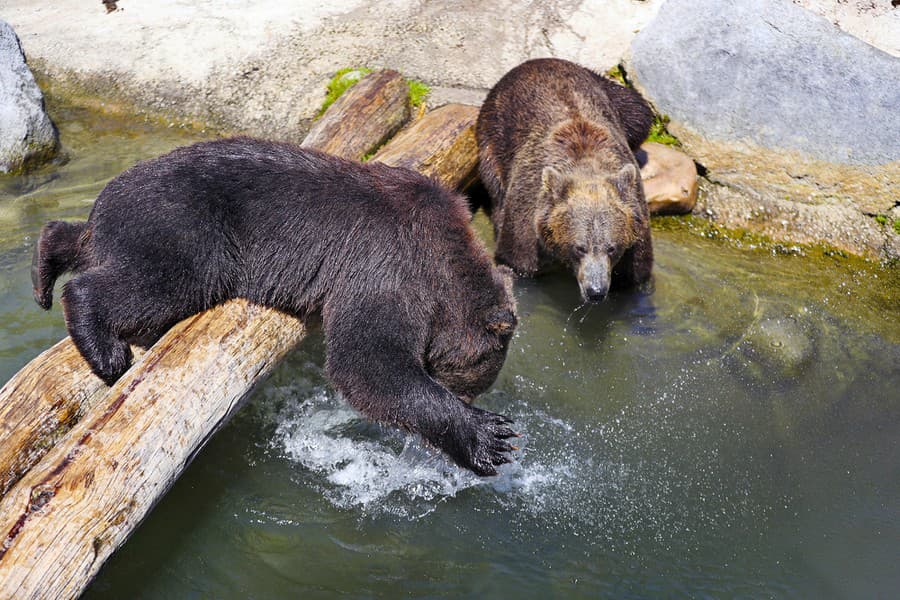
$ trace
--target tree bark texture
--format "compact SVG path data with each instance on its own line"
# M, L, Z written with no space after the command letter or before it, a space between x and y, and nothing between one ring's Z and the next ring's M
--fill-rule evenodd
M361 159L387 141L410 117L407 82L398 72L389 70L370 73L342 94L318 121L314 122L303 144L330 153L357 160Z

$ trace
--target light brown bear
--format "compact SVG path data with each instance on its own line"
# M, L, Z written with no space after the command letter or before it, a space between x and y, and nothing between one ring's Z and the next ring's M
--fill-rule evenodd
M651 273L653 258L648 209L634 153L649 133L653 113L640 94L571 62L557 59L539 59L526 62L507 73L491 90L480 111L477 127L481 178L491 197L490 212L496 236L496 260L512 267L518 274L529 276L554 263L563 263L575 272L585 302L600 302L606 297L611 283L633 285L646 281Z

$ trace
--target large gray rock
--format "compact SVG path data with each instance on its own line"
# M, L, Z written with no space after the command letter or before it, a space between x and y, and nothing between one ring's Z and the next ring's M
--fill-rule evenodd
M764 147L796 149L821 160L853 164L880 164L900 159L900 110L900 60L838 30L835 26L786 0L724 3L719 0L670 0L662 6L656 19L641 31L632 42L634 76L668 114L706 136L725 140L748 139Z
M784 208L784 202L822 207L823 212L850 209L846 235L838 233L831 242L854 253L893 258L900 246L890 230L882 230L865 214L885 214L897 203L900 179L900 60L841 31L828 21L786 0L756 0L752 2L721 2L717 0L667 0L656 17L633 39L628 68L637 86L671 121L670 130L677 135L691 155L706 167L708 179L743 193L749 209L772 214L790 238L792 210ZM714 215L716 207L703 206ZM850 232L866 229L862 236Z
M18 171L30 164L34 164L52 156L58 146L58 132L44 109L43 96L28 67L18 38L10 25L0 19L0 174Z

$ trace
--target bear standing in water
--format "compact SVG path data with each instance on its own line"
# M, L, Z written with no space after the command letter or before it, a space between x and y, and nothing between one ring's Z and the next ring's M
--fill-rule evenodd
M503 363L516 320L510 273L494 266L486 250L471 231L466 200L413 171L374 163L364 165L286 144L239 138L196 144L136 165L110 182L100 194L86 223L49 222L43 229L35 251L32 271L35 299L45 310L50 307L55 279L66 270L78 273L63 287L62 300L69 334L95 373L110 385L126 371L131 361L130 343L149 347L178 321L235 297L302 317L321 310L327 346L327 375L351 404L369 418L416 432L459 464L481 475L496 474L496 467L509 461L510 419L466 404L493 383Z
M648 209L634 153L648 136L653 114L641 95L571 62L557 59L536 59L524 63L507 73L489 93L478 116L477 129L481 178L491 197L491 218L495 229L497 261L511 266L518 274L530 276L553 263L562 263L575 271L583 299L587 302L603 301L612 282L634 285L649 279L653 258Z

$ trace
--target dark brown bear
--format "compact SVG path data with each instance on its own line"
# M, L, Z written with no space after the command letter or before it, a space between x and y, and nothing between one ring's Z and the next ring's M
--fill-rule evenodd
M653 258L648 209L634 154L648 134L653 114L641 95L574 63L556 59L539 59L526 62L507 73L489 93L478 118L477 127L481 178L491 197L491 216L496 236L496 259L528 277L553 263L563 263L576 273L583 299L589 303L604 300L612 282L633 285L649 279Z
M149 347L178 320L236 297L302 317L321 310L327 345L327 373L349 402L369 418L416 432L459 464L483 475L495 474L495 467L508 461L510 420L465 403L491 385L501 368L516 320L510 273L496 267L471 230L465 200L415 172L374 163L363 165L291 145L241 138L196 144L135 166L110 182L100 194L86 223L50 222L43 228L31 269L36 302L49 309L54 281L65 270L78 274L63 287L62 300L69 334L96 374L110 384L123 374L131 362L130 343Z

